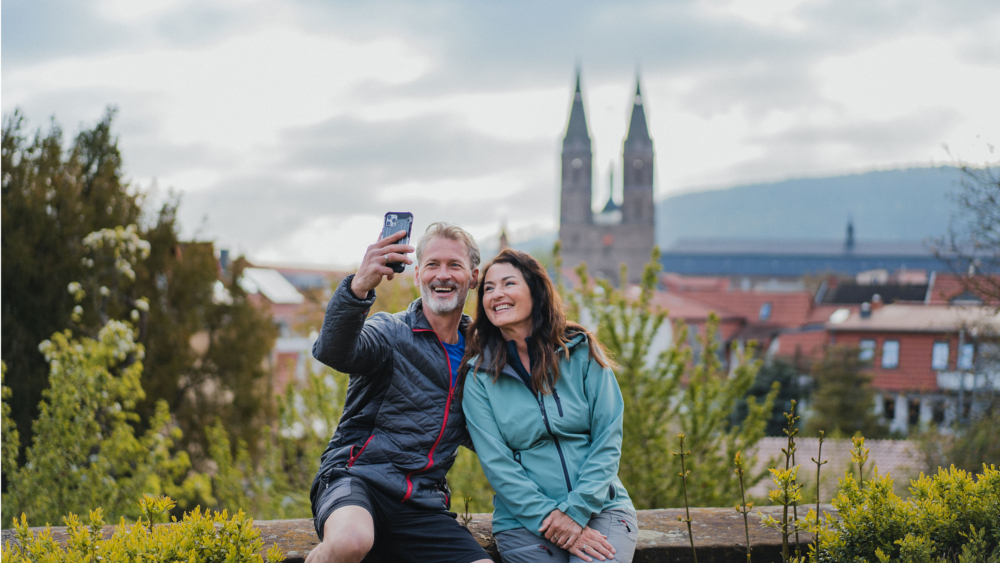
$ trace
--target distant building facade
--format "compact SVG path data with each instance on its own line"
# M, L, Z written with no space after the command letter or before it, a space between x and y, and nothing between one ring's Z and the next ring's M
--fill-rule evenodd
M593 188L593 162L592 144L587 125L578 71L572 106L563 143L561 165L560 239L564 264L572 268L585 261L591 274L618 282L621 264L627 265L630 281L638 281L655 243L655 228L653 190L654 150L646 120L641 89L637 81L628 133L623 145L622 160L623 195L621 207L610 198L602 213L595 214L592 208Z
M855 241L853 227L849 224L844 242L831 241L774 240L681 239L662 254L661 261L664 271L687 275L712 276L739 276L795 278L808 275L837 274L853 276L865 271L876 270L894 271L904 269L932 271L949 269L948 264L936 257L926 245L919 241Z

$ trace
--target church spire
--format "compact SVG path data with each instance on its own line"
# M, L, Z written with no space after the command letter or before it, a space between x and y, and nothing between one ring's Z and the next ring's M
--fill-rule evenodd
M643 103L639 76L637 74L636 81L636 87L628 134L625 143L629 145L640 143L644 144L651 143Z
M590 149L590 141L582 98L581 81L581 73L578 67L576 74L576 82L572 105L566 132L563 143L564 150L575 145L581 148Z

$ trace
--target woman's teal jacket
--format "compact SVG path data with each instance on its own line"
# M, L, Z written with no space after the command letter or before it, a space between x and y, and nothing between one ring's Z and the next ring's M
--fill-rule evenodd
M469 430L485 474L496 493L494 501L493 533L523 527L537 534L543 521L556 507L582 526L602 511L613 508L633 508L627 492L617 476L621 454L623 414L623 399L614 373L591 358L586 337L579 333L570 342L570 358L560 355L560 376L552 394L533 394L510 366L505 366L494 384L493 375L482 367L491 363L486 357L479 370L470 371L464 384L463 407ZM477 357L469 361L475 366Z

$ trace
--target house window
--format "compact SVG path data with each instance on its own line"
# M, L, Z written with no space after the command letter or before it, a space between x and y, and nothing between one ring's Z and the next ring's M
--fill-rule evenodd
M875 341L870 339L860 340L859 349L860 347L859 360L869 362L874 359L875 349Z
M969 370L973 369L974 359L974 344L964 344L959 348L957 362L957 368L961 370Z
M771 314L772 308L772 303L766 302L760 306L759 317L760 321L765 321L769 320Z
M919 423L921 406L920 403L920 399L913 398L908 401L908 425L913 426Z
M899 364L899 352L900 346L899 341L893 340L886 340L883 344L881 367L887 369L897 368Z
M939 400L934 403L933 408L933 422L938 425L943 424L945 420L946 406L944 401Z
M883 401L883 408L884 418L889 421L894 420L895 416L895 410L896 400L894 396L886 396Z
M948 368L949 352L949 344L946 342L937 342L933 344L932 355L932 369L937 370L944 370Z

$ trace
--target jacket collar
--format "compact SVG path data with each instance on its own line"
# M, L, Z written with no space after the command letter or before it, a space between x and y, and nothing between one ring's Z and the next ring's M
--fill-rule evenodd
M499 345L495 343L485 348L482 354L482 360L480 363L478 357L471 358L466 362L474 367L477 362L480 364L480 369L484 371L491 372L490 367L493 363L493 359L495 354L495 346ZM576 333L571 336L567 346L571 351L581 344L586 344L586 336L582 333ZM520 378L510 365L506 364L500 370L502 374L508 375L520 380ZM507 343L502 343L501 346Z

